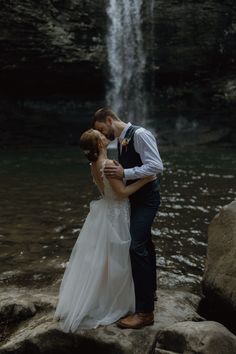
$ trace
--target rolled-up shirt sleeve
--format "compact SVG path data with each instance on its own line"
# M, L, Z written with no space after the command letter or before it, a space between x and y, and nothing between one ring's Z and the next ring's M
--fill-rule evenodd
M124 170L124 174L125 180L139 179L145 177L152 175L159 174L163 172L163 164L157 147L157 143L155 138L151 132L143 128L139 128L135 133L134 138L134 147L137 153L139 153L141 160L143 164L142 166L136 166L132 168L126 169Z

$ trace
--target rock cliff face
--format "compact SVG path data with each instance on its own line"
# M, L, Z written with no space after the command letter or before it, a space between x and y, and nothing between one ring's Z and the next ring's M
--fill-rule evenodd
M236 7L235 2L231 1L205 0L192 1L172 0L168 1L160 0L155 1L153 17L154 35L153 45L154 59L153 61L154 65L153 69L161 79L164 75L166 80L173 82L173 77L181 82L185 79L209 78L209 74L213 75L220 72L223 73L230 71L235 67L236 48L234 44L236 40ZM148 36L148 28L150 32L150 24L147 17L145 20L146 24L145 32ZM150 55L150 41L147 50Z
M107 20L106 10L107 0L88 1L80 0L47 0L40 2L32 0L3 1L1 5L0 24L1 29L0 42L1 55L0 65L1 91L10 93L26 91L30 92L55 91L65 92L70 91L91 96L104 94L104 88L107 77L107 65L106 42ZM193 81L196 85L199 80L204 80L204 86L209 85L209 81L222 75L235 73L236 41L236 3L232 0L222 2L218 0L194 1L171 0L167 2L163 0L155 0L153 15L149 12L150 1L144 1L143 12L143 26L148 60L147 71L148 82L155 78L156 88L168 85L182 85L187 81ZM150 36L151 27L153 31Z
M152 82L156 98L156 108L164 111L166 106L172 111L181 115L191 116L191 111L197 121L202 120L232 125L232 119L236 101L235 96L236 92L235 88L236 68L235 62L236 54L236 4L232 1L221 2L217 0L190 1L172 0L168 1L157 0L154 7L153 18L153 37L146 40L147 45L148 61L147 69L151 68L147 73L148 78L147 82ZM150 30L149 18L147 14L144 23L146 36ZM149 13L146 5L146 13Z
M105 46L106 22L106 11L105 0L92 1L76 0L47 0L40 2L34 0L2 2L0 20L1 33L0 38L0 48L1 52L0 67L1 88L2 93L14 93L19 94L24 93L70 92L93 96L95 92L97 96L104 92L104 67L106 60Z
M162 117L167 127L176 128L176 118L182 117L214 127L217 123L219 128L227 126L232 133L224 135L223 139L235 141L234 127L236 129L234 115L236 107L236 6L235 0L201 0L195 1L169 0L144 0L142 12L144 40L147 57L145 76L145 83L150 101L150 117ZM107 19L106 9L108 0L45 0L41 2L34 0L10 0L1 2L0 25L0 95L17 97L57 95L76 95L80 99L104 101L108 79L107 48L106 49ZM11 120L13 125L18 121L19 113L26 117L28 112L19 112L16 102L0 101L9 108L3 108L1 103L0 121L3 128L8 131L8 126L3 122ZM153 3L153 13L149 8ZM12 115L12 108L17 114Z

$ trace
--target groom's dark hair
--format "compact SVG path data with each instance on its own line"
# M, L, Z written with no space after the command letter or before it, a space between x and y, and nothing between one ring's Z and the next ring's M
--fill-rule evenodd
M92 126L94 129L94 126L97 121L100 122L105 122L107 117L109 116L113 118L115 120L120 120L120 118L108 107L103 107L95 112L92 122Z

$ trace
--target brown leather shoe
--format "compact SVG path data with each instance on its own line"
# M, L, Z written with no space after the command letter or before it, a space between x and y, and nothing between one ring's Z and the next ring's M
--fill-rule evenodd
M154 322L154 316L153 312L149 312L151 313L136 313L132 315L126 317L118 321L117 322L117 326L121 328L139 329L145 326L152 325Z

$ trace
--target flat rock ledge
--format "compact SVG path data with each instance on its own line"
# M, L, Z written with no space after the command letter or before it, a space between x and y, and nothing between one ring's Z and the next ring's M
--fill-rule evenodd
M176 328L185 333L187 343L192 336L195 341L199 341L199 331L194 331L194 326L205 324L206 332L209 324L209 332L215 322L208 322L196 313L200 299L197 295L182 291L172 290L159 290L155 313L155 325L138 330L121 330L114 324L91 330L79 330L75 333L64 333L60 328L60 323L53 319L58 297L58 289L54 288L40 289L8 288L1 290L0 298L1 340L0 354L68 354L94 352L98 354L122 354L168 353L168 349L165 349L164 333L173 327L173 336L183 336L183 334L176 334ZM214 328L216 337L224 335L225 341L229 347L235 348L236 342L236 337L223 327L217 323ZM235 351L217 351L217 347L212 351L206 345L206 351L202 350L201 354L231 354ZM178 346L173 353L201 353L196 351L179 351ZM191 348L190 344L185 348ZM192 333L189 332L192 327Z

